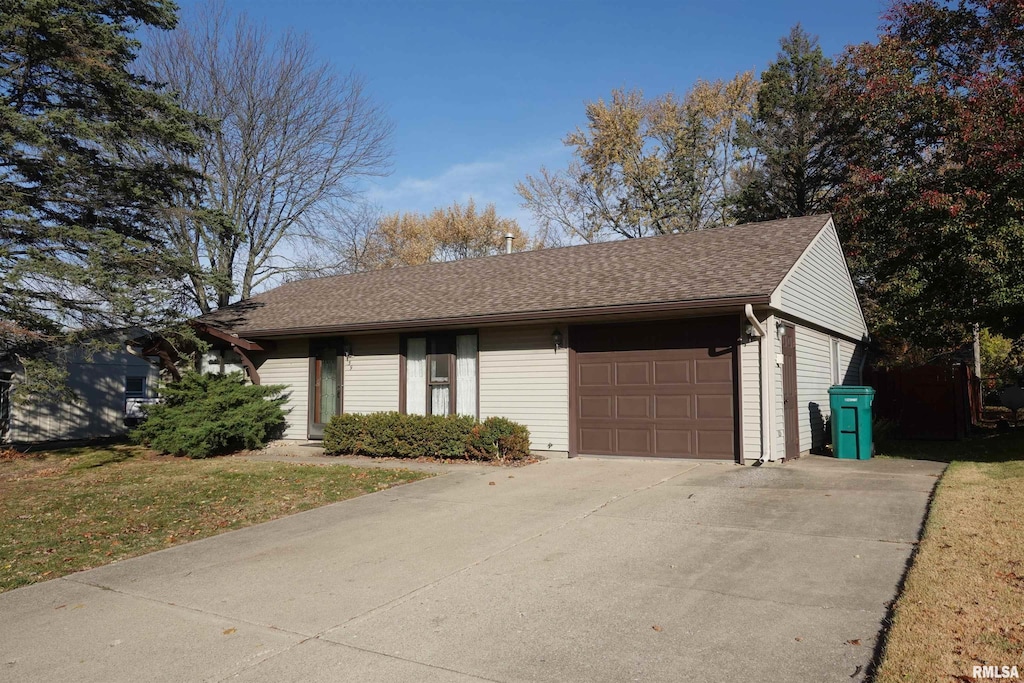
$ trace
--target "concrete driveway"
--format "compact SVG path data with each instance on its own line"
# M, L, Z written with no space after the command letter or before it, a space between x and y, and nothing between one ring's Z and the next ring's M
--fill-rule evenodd
M864 677L883 618L910 556L941 464L897 461L842 462L813 456L787 465L757 468L675 461L554 460L514 470L470 466L427 480L0 595L0 679L23 681L647 681L856 681Z

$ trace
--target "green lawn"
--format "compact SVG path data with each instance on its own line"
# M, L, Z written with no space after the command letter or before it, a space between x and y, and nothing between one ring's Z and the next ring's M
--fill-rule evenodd
M425 473L399 469L352 468L347 466L257 462L226 458L195 460L156 455L139 447L115 446L68 449L41 453L30 458L0 459L0 518L4 521L0 540L0 592L268 520L423 478Z
M881 683L901 681L971 681L974 665L1017 666L1024 676L1024 428L1012 432L972 438L961 442L895 442L880 450L884 456L937 460L950 463L936 490L923 536L897 604L876 679Z

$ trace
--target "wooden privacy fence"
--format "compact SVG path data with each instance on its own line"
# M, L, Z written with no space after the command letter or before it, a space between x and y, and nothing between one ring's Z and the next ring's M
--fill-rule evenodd
M911 368L894 368L865 371L864 381L876 390L872 408L874 417L889 420L895 423L899 437L911 439L956 440L963 438L980 421L982 404L980 382L968 365L960 363L948 365L929 365Z

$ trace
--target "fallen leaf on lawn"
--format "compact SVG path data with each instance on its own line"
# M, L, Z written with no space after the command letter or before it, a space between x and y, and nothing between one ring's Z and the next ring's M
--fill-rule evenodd
M228 628L223 631L223 635L230 635L236 632L236 628Z
M860 639L853 639L848 641L847 640L847 644L857 646L861 645L861 643Z
M661 632L663 630L661 626L657 625L653 625L652 628L653 630L657 632Z

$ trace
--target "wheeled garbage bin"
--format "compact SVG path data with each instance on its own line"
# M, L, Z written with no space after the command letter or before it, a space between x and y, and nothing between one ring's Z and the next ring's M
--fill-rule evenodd
M872 387L860 386L837 386L829 387L833 449L835 457L843 459L870 459L873 451L872 418L872 404L875 392Z

